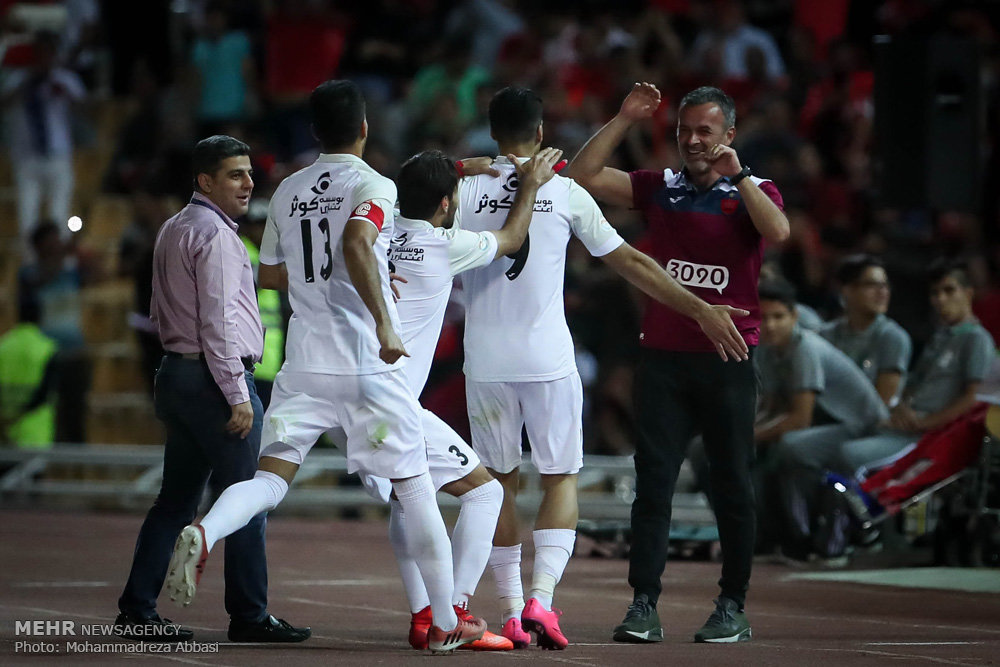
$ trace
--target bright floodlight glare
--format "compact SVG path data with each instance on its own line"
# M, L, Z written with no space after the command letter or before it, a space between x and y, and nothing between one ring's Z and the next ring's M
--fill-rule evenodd
M72 232L77 232L81 230L83 225L82 220L79 216L73 216L68 219L67 224L68 229Z
M834 487L837 491L843 493L847 491L846 486L844 485L840 482L835 482Z

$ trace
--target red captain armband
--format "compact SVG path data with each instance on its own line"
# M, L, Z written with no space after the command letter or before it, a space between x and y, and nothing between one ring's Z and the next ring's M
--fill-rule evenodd
M562 159L554 164L552 168L554 173L559 173L567 166L568 162L566 159Z
M381 232L384 222L384 212L378 205L371 201L365 201L358 205L351 214L350 218L359 218L364 219L370 222Z
M460 179L465 176L463 163L461 160L457 160L454 164L457 172Z

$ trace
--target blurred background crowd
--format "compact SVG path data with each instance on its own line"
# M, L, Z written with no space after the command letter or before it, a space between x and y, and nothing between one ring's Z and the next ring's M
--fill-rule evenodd
M757 175L774 180L783 196L793 235L787 243L767 249L768 268L797 286L798 301L828 321L841 312L835 269L844 257L862 251L881 257L892 288L889 315L911 334L915 359L936 325L928 300L927 265L941 254L968 260L975 289L974 310L995 341L1000 340L1000 190L990 187L997 164L1000 3L953 0L574 0L238 0L77 0L26 2L0 0L0 101L3 107L6 151L0 161L0 333L36 318L63 371L35 378L58 396L56 442L160 442L149 398L159 349L148 319L151 250L158 226L190 196L189 154L198 138L221 132L247 141L254 151L254 204L244 225L249 244L258 238L269 195L282 178L312 161L317 153L304 108L309 91L328 78L351 78L367 95L370 133L365 160L391 178L405 158L424 148L440 148L456 158L496 154L485 117L489 99L501 86L531 86L546 102L545 143L564 149L568 158L614 113L635 81L653 82L665 99L654 119L632 134L614 158L621 169L680 167L674 132L679 97L699 85L719 85L737 101L736 150ZM912 106L879 97L879 42L950 38L972 53L976 84L972 135L943 136L951 155L972 156L962 170L922 163L926 150L909 163L914 190L928 190L928 179L974 193L958 203L887 197L884 178L910 178L879 141L878 128L913 128L913 145L922 145ZM634 437L631 391L642 297L573 241L568 252L565 303L586 391L585 452L629 455ZM423 402L467 436L459 305L446 323ZM633 245L643 248L643 222L633 211L604 207L607 217Z

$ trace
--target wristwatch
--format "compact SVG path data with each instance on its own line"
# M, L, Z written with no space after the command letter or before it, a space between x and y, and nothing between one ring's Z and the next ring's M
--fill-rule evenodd
M729 179L730 184L734 186L738 185L743 179L753 174L749 166L744 165L739 173Z

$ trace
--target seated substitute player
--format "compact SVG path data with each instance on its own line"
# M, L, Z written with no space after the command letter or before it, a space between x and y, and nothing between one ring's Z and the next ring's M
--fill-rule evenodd
M881 260L873 255L859 254L846 257L838 267L837 274L844 311L842 316L824 325L818 330L821 335L850 357L864 372L876 387L884 402L891 407L895 403L905 384L905 377L911 359L912 345L909 334L897 323L887 316L891 292L887 274Z
M928 431L944 426L972 409L976 402L976 392L988 369L995 350L993 340L974 315L972 309L973 290L967 265L960 260L939 260L930 267L930 300L940 325L922 352L914 368L900 403L891 410L888 424L875 435L843 442L831 470L846 475L857 475L859 479L874 469L881 467Z
M754 360L760 379L762 410L761 419L755 426L754 439L759 445L776 447L776 451L767 453L767 459L784 464L819 469L827 468L839 445L846 440L872 433L878 424L888 418L888 409L874 386L852 360L817 333L802 329L797 324L794 288L784 280L759 285L761 316L761 342ZM814 425L814 416L818 409L828 423Z
M256 514L276 507L305 457L322 432L339 428L346 434L348 469L388 478L413 530L407 531L408 551L416 562L429 597L434 623L428 634L428 648L441 654L481 638L487 624L470 616L457 617L453 607L453 563L449 537L436 502L434 485L429 474L419 406L397 361L407 354L398 333L400 326L388 279L388 261L396 188L392 181L378 174L361 159L368 135L364 98L355 83L341 79L320 84L310 96L309 105L314 132L323 149L316 162L283 180L272 198L260 254L261 282L269 285L285 266L293 315L288 326L285 363L275 380L271 404L265 415L258 470L253 479L228 487L199 525L185 527L177 541L168 576L170 590L183 604L190 601L209 551L218 539L236 530Z
M563 305L563 286L567 244L572 234L581 239L585 247L648 295L696 321L723 358L747 359L747 347L731 318L749 313L727 305L711 306L681 286L651 258L628 245L607 222L593 198L572 180L558 175L539 189L527 239L509 261L499 261L463 274L463 287L466 295L465 374L473 447L491 473L503 483L505 496L490 561L503 607L503 635L519 643L530 639L524 630L535 631L540 647L561 650L569 644L558 623L559 612L551 607L554 591L573 551L578 514L576 476L582 465L582 388ZM500 179L478 176L460 182L457 225L472 232L499 229L516 192L517 173L507 154L524 161L539 152L543 140L541 99L531 90L511 86L496 93L489 106L490 131L501 151L493 165L502 173ZM532 587L525 605L521 580L520 529L516 506L522 427L526 428L534 462L541 475L543 495L533 530L535 553Z
M519 168L519 187L503 227L498 230L475 233L452 226L457 204L454 196L460 176L454 164L440 151L426 151L407 160L396 177L400 211L390 252L390 266L404 282L396 305L400 316L402 340L411 356L404 369L413 394L419 397L428 376L450 296L454 276L518 250L526 237L538 188L553 176L553 167L563 152L548 148ZM437 488L458 498L462 505L452 538L455 574L454 607L460 616L468 613L469 599L474 593L487 562L503 497L503 489L481 464L477 455L461 437L435 414L425 409L421 413L431 475ZM428 597L413 558L407 553L405 531L412 530L397 499L391 499L390 540L396 554L412 614L409 642L415 648L427 648L427 631L432 621ZM474 650L511 650L515 646L509 639L487 632L482 639L462 647ZM362 474L366 487L379 489L384 500L389 496L388 481Z

